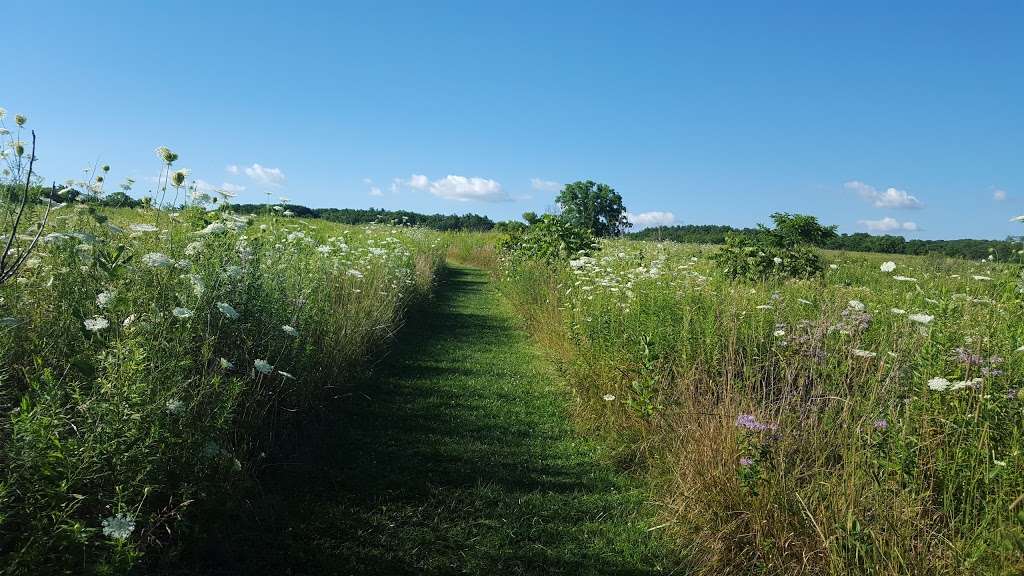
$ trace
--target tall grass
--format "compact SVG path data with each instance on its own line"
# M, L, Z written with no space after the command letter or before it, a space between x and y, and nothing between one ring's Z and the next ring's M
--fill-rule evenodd
M729 281L714 267L707 247L612 240L593 258L581 258L562 268L530 264L507 267L499 274L504 291L525 314L533 331L548 341L562 340L561 357L587 429L616 445L622 463L649 473L665 504L665 519L701 574L1007 574L1024 572L1024 403L1020 390L1024 373L1024 319L1019 265L913 257L896 258L894 271L883 271L881 256L828 253L832 265L821 279L759 284Z
M398 328L408 303L428 295L447 248L438 233L379 226L357 228L272 215L255 220L193 207L173 215L161 210L113 210L100 214L85 205L68 204L53 213L46 240L14 281L0 287L0 412L0 561L9 572L127 570L145 553L174 541L177 521L196 504L228 496L260 467L277 434L337 393Z

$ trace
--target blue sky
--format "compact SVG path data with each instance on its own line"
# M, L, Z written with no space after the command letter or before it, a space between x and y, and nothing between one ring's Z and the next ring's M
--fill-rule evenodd
M49 2L16 0L4 4L6 71L0 81L0 106L27 115L39 138L42 173L61 182L98 160L112 166L112 184L130 175L142 194L160 166L152 150L162 144L181 154L179 165L212 186L240 186L239 201L263 201L265 191L310 206L399 208L428 212L480 212L500 220L552 207L557 184L584 178L609 183L622 194L631 214L670 213L674 222L743 225L766 221L773 210L811 213L845 232L890 231L914 238L1001 237L1024 232L1024 225L1007 221L1024 212L1024 3L846 2ZM648 223L668 220L668 214L646 214Z

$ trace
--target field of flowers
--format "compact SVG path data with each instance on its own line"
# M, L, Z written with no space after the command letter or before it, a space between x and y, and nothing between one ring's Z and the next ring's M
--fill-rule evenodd
M12 259L28 256L10 279L0 285L0 542L0 572L24 573L127 569L143 555L173 543L192 509L230 498L263 466L278 437L344 390L393 335L410 303L428 296L447 249L441 235L420 230L381 226L353 227L292 218L279 206L258 217L239 217L228 209L208 210L195 200L185 209L104 209L74 201L54 203L34 251L28 252L46 206L31 202L8 252ZM9 150L5 194L18 191L28 156L24 144ZM16 215L8 199L3 216L9 230ZM181 187L167 162L166 177L172 186Z
M503 289L549 349L559 350L588 430L606 437L623 464L649 473L666 507L666 526L690 553L697 573L1003 574L1024 572L1024 299L1020 264L827 252L828 268L821 278L760 283L729 280L709 257L717 247L607 240L597 253L572 260L567 267L508 260L498 273Z

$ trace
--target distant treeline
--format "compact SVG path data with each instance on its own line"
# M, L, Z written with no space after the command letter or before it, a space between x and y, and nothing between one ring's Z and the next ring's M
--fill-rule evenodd
M824 249L916 255L936 253L951 257L981 259L993 254L999 259L1006 259L1022 248L1020 238L1011 237L1004 240L981 240L969 239L947 240L908 240L901 236L857 233L840 235L824 244ZM727 234L749 235L758 233L758 229L748 228L739 229L728 226L712 225L681 225L652 227L627 235L633 239L664 240L687 243L724 244Z
M383 223L389 224L419 226L441 231L465 230L470 231L487 231L494 228L495 223L488 217L470 213L462 215L440 214L423 214L402 210L394 211L381 209L315 208L288 204L283 207L300 217L317 218L345 224ZM266 204L232 204L231 208L238 213L254 214L266 212L268 208Z

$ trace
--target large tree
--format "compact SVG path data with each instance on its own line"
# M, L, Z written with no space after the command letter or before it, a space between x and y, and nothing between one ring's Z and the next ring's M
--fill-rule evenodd
M631 225L626 216L626 211L620 195L608 185L587 180L574 182L566 185L556 199L562 210L562 217L572 224L588 230L600 237L621 235Z

